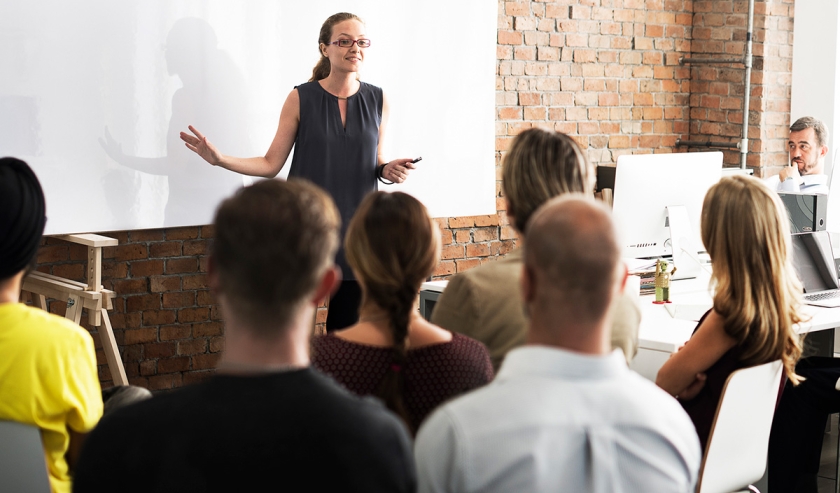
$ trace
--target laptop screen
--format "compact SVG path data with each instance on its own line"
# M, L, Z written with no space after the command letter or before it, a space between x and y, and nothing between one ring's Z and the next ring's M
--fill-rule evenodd
M793 254L793 262L806 293L819 292L838 288L838 276L828 232L824 231L807 233L792 234Z

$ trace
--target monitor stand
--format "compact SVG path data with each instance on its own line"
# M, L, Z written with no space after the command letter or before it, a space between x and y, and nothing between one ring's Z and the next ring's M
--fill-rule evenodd
M696 278L700 274L701 266L699 260L694 252L698 251L697 246L690 240L691 236L691 226L687 210L685 206L667 206L666 208L670 232L670 238L672 249L672 257L674 264L677 269L672 278L675 280Z

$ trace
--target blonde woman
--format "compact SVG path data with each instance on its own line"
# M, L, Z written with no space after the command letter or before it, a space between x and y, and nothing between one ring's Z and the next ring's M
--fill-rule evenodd
M313 339L312 363L315 367L331 376L357 395L374 395L381 398L389 408L401 417L413 433L428 414L442 402L489 382L494 375L487 350L479 341L447 331L424 320L415 308L421 283L432 273L440 257L440 241L438 228L420 202L407 194L376 192L364 199L349 226L345 243L348 260L363 290L359 322L344 330Z
M791 261L792 252L787 214L778 196L757 179L745 176L725 177L710 189L705 198L701 220L701 236L712 262L713 308L702 318L690 340L662 366L658 374L656 384L679 399L694 423L704 450L726 378L735 370L781 359L788 379L795 385L802 379L794 371L803 348L794 326L804 319L800 310L802 288Z

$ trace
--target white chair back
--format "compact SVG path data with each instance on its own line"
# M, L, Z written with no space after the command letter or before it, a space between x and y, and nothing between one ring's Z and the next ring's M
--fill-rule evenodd
M782 362L778 360L773 362L732 372L727 380L719 403L702 466L697 489L698 493L726 493L746 489L750 484L759 480L765 474L769 437L782 375Z
M39 428L11 421L0 421L0 492L31 493L50 493L51 489L46 464L45 454Z

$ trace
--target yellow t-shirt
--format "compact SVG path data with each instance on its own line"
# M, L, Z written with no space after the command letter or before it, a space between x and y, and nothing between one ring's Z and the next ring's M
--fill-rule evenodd
M34 425L41 429L51 485L54 493L70 493L71 481L65 456L69 443L68 427L85 434L96 425L102 415L103 407L93 340L87 331L68 320L19 303L0 304L0 419Z

